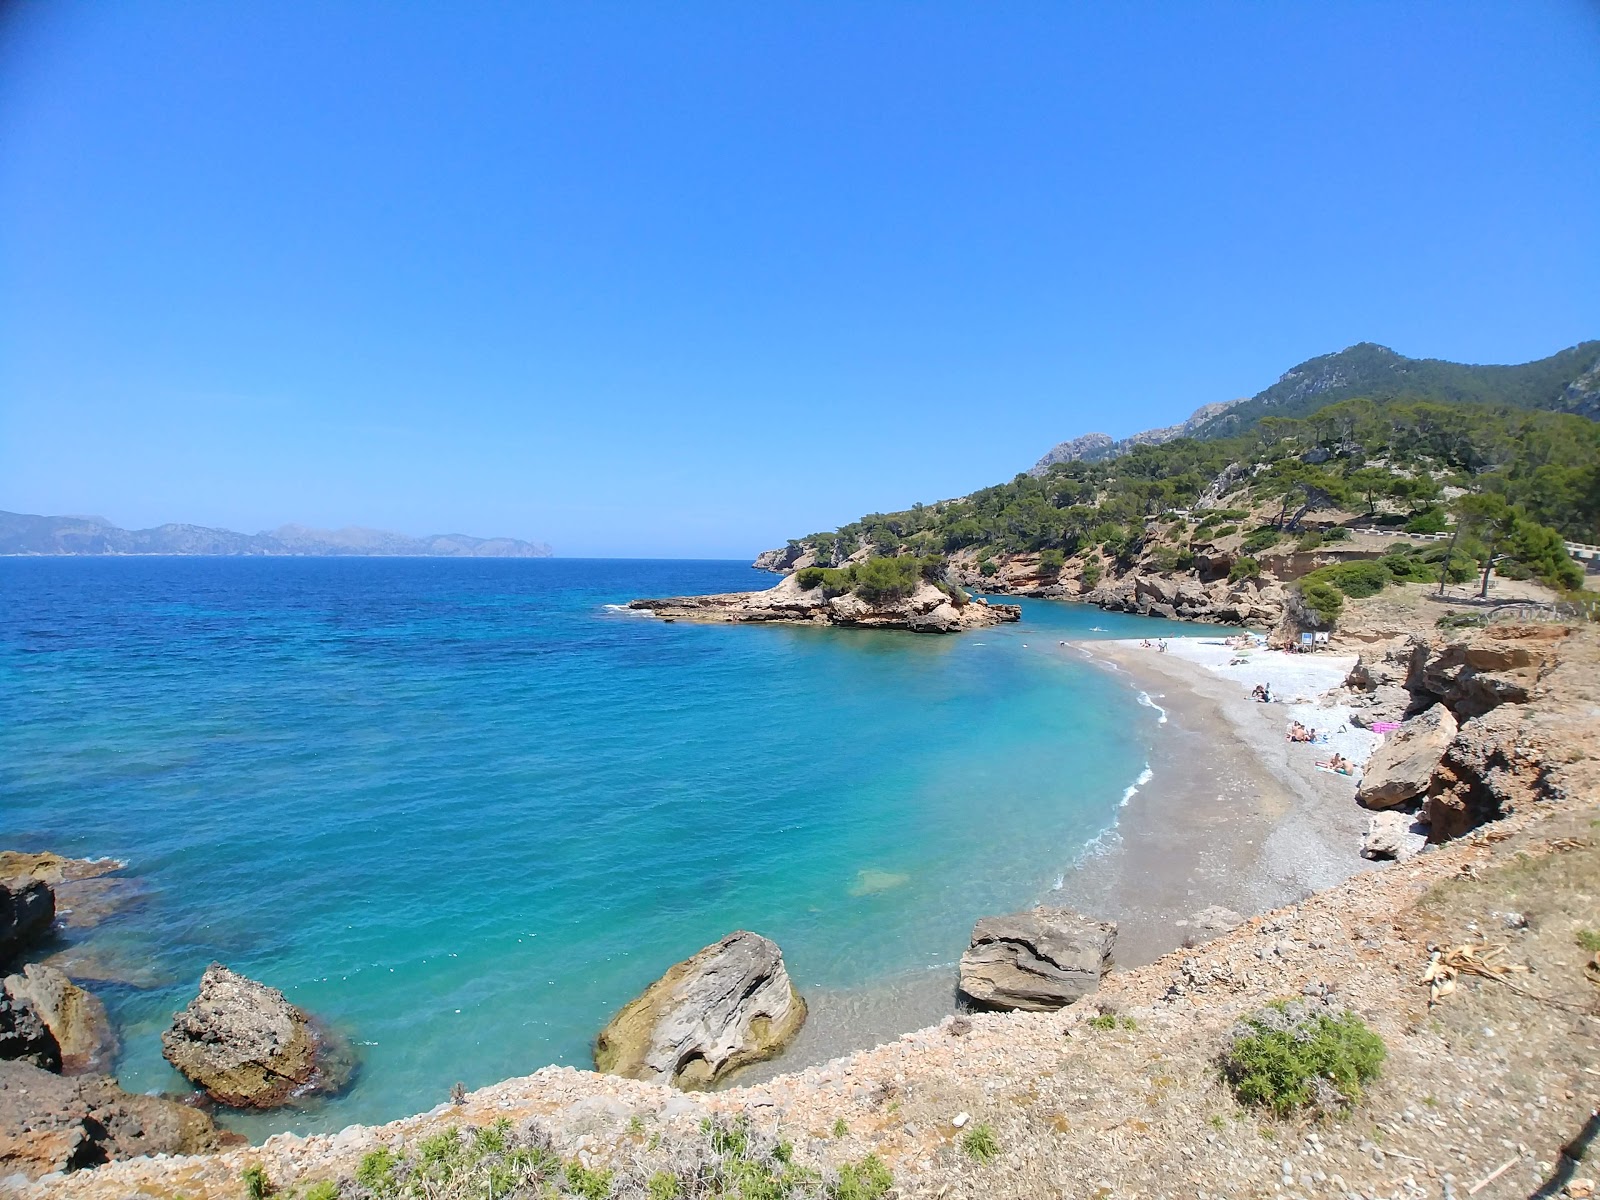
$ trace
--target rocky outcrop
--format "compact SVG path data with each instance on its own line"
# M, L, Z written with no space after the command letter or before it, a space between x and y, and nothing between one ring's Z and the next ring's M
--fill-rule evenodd
M55 897L49 885L42 880L20 877L0 878L0 963L8 960L24 947L36 943L49 932L55 917Z
M21 973L8 976L0 986L11 1003L29 1007L45 1025L58 1049L59 1063L55 1069L67 1075L104 1073L110 1070L117 1052L117 1039L103 1003L95 996L74 984L62 971L49 965L34 963L24 967Z
M218 1103L239 1108L273 1108L312 1094L338 1092L349 1080L355 1064L347 1046L316 1025L304 1011L289 1003L281 992L214 963L205 971L197 997L174 1017L172 1027L162 1034L163 1054L172 1065Z
M0 991L0 1060L21 1061L47 1071L59 1072L61 1065L60 1049L51 1031L36 1011L27 1002L14 1000Z
M1509 705L1463 723L1443 754L1421 815L1429 826L1430 841L1440 842L1456 838L1485 822L1509 814L1521 801L1550 799L1559 791L1549 777L1552 765L1560 759L1550 748L1531 744L1522 706Z
M873 603L851 593L830 594L822 587L802 588L793 574L767 591L635 600L628 605L664 619L738 623L755 622L797 623L911 630L915 632L944 633L975 629L1020 619L1020 607L1002 604L992 605L980 598L956 598L929 582L921 580L907 597Z
M1117 925L1088 918L1070 910L1039 907L1024 912L981 919L975 926L970 945L960 961L960 991L976 1006L998 1009L1056 1010L1096 990L1102 977L1111 969Z
M1418 663L1407 681L1412 691L1438 698L1460 719L1480 716L1505 703L1526 704L1543 673L1553 665L1556 647L1572 630L1558 625L1525 626L1495 626L1448 645Z
M673 967L610 1020L595 1042L596 1069L609 1074L668 1083L688 1090L710 1087L741 1067L776 1055L796 1035L806 1016L805 1005L791 983L776 943L755 933L738 931Z
M1428 842L1428 830L1412 813L1396 810L1387 810L1374 813L1368 818L1368 826L1360 851L1363 857L1374 860L1389 859L1403 862L1420 852Z
M1230 583L1226 579L1205 583L1194 575L1132 572L1083 593L1083 600L1108 610L1212 623L1269 626L1277 623L1283 614L1285 590L1275 582L1263 580L1243 580Z
M92 928L137 898L141 892L138 881L115 877L126 865L114 859L87 860L67 858L51 852L0 851L0 879L14 878L31 880L48 886L54 895L55 919L65 929Z
M769 550L759 553L751 565L755 569L776 573L786 573L794 568L798 562L807 552L806 547L798 543L791 543L782 548Z
M6 1177L21 1174L29 1178L96 1165L110 1161L159 1154L195 1154L209 1152L243 1140L220 1132L208 1116L189 1106L159 1097L128 1094L106 1075L65 1078L24 1062L0 1062L0 1191Z
M1399 638L1388 644L1360 654L1345 681L1345 687L1351 693L1346 702L1352 710L1351 723L1364 727L1379 723L1401 722L1432 702L1430 697L1419 697L1407 684L1420 670L1429 653L1429 645L1419 637Z
M1381 745L1367 761L1357 793L1357 801L1368 808L1393 808L1428 792L1435 770L1457 732L1457 721L1446 707L1437 705L1408 720Z

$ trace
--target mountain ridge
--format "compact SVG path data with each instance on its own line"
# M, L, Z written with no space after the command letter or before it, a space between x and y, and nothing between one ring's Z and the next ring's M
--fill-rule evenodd
M1329 404L1351 398L1423 400L1450 403L1500 403L1522 408L1563 412L1600 420L1600 340L1589 340L1527 363L1506 365L1457 363L1441 359L1411 358L1376 343L1363 342L1300 363L1286 371L1273 384L1250 397L1200 406L1186 421L1115 440L1102 433L1091 433L1056 444L1028 472L1039 477L1057 462L1098 461L1123 455L1137 446L1159 444L1181 437L1214 438L1239 434L1266 416L1304 416Z
M322 530L291 524L254 534L179 522L136 530L124 529L99 516L50 516L0 511L0 555L29 556L175 555L218 556L390 557L394 556L531 558L552 556L549 544L504 537L482 538L456 533L435 534L419 537L352 526L337 530Z

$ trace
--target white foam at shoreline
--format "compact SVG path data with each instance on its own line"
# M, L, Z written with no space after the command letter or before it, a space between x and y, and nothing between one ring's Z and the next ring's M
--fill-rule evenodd
M1138 702L1143 706L1154 709L1158 714L1158 725L1167 723L1167 714L1165 709L1159 705L1145 692L1141 691L1138 695Z
M1153 772L1148 762L1134 782L1124 790L1119 807L1126 807L1133 797L1138 794L1141 788L1153 778Z

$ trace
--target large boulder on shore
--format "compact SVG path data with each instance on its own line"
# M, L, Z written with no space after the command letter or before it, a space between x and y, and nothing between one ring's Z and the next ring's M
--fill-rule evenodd
M344 1087L353 1072L354 1062L347 1045L313 1023L307 1013L288 1002L281 992L214 963L204 972L197 997L174 1017L173 1024L162 1036L163 1054L173 1066L219 1104L242 1108L273 1108L315 1093L335 1093Z
M11 1003L27 1005L47 1027L59 1051L59 1071L66 1075L106 1073L110 1070L117 1052L117 1040L104 1004L95 996L75 984L58 968L45 964L33 963L25 966L21 973L6 977L0 987Z
M1457 721L1450 711L1441 703L1407 720L1368 758L1357 793L1357 801L1368 808L1382 809L1398 806L1427 792L1435 770L1457 733Z
M668 1083L688 1090L707 1088L741 1067L773 1056L791 1041L805 1020L806 1008L788 976L778 945L755 933L740 930L675 965L613 1018L596 1039L594 1054L597 1070L607 1073Z
M24 1001L15 1001L0 990L0 1060L21 1061L50 1072L59 1072L61 1065L60 1049L53 1034L33 1007Z
M87 1167L114 1160L158 1154L194 1154L212 1151L243 1140L218 1130L209 1116L192 1107L161 1097L128 1094L106 1075L65 1078L24 1062L0 1062L0 1192L7 1177L20 1174L29 1178Z
M1110 970L1117 929L1115 923L1098 921L1067 909L1038 907L1024 912L981 919L975 926L970 945L960 961L960 991L978 1006L997 1009L1056 1010L1096 990L1103 976Z
M55 898L50 886L42 880L15 876L0 879L0 962L4 962L25 947L43 938L53 923L55 915Z

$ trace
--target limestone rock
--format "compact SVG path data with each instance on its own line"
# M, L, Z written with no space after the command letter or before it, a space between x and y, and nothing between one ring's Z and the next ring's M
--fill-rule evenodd
M1428 829L1416 821L1412 814L1396 810L1387 810L1374 813L1369 817L1368 826L1360 851L1363 857L1375 860L1382 859L1407 860L1421 851L1428 841Z
M95 996L76 985L59 968L35 962L24 967L22 973L8 976L0 985L11 1002L28 1005L45 1024L59 1049L61 1073L69 1075L105 1073L111 1068L117 1052L117 1039L103 1003Z
M1245 919L1241 914L1222 906L1212 905L1188 917L1189 941L1197 942L1211 939L1236 929L1244 923Z
M1558 791L1551 778L1552 765L1548 751L1532 745L1522 706L1508 705L1462 723L1457 734L1444 753L1421 816L1430 825L1430 840L1438 843L1457 837L1482 824L1512 812L1519 803L1549 799Z
M204 973L196 999L174 1016L172 1027L162 1034L163 1054L173 1066L220 1104L246 1108L272 1108L311 1094L338 1092L349 1080L355 1066L347 1046L313 1024L305 1012L288 1002L281 992L214 963Z
M1456 718L1442 705L1436 705L1420 715L1410 718L1373 753L1366 764L1357 794L1357 801L1369 808L1392 808L1427 792L1435 770L1457 731Z
M745 623L773 622L839 625L943 633L980 628L1021 619L1018 605L992 604L978 597L960 603L940 588L925 580L919 581L909 595L894 599L871 602L851 593L829 594L823 587L801 588L797 576L791 574L770 590L755 592L634 600L628 606L665 619Z
M59 1072L61 1065L60 1049L50 1030L34 1009L27 1002L13 1000L0 991L0 1060L22 1061L47 1071Z
M0 962L4 961L26 946L38 941L49 931L55 916L55 898L50 886L42 880L14 877L0 879Z
M806 551L802 545L791 543L783 548L761 552L752 563L752 568L777 573L781 573L793 570L798 561Z
M1505 703L1526 704L1541 675L1554 664L1557 644L1571 632L1567 627L1554 625L1531 626L1493 626L1447 646L1418 665L1408 682L1413 691L1425 692L1443 701L1461 719L1479 716Z
M613 1018L596 1040L595 1061L598 1071L632 1078L664 1082L689 1090L708 1087L742 1066L774 1056L791 1040L805 1020L806 1007L790 981L778 945L754 933L740 930L674 966Z
M960 961L960 992L981 1007L1043 1011L1059 1009L1098 989L1101 978L1110 970L1117 929L1116 924L1093 920L1070 910L1039 907L1024 912L982 919L976 923L969 948Z
M159 1097L128 1094L106 1075L64 1078L23 1062L0 1062L0 1179L19 1173L32 1178L53 1172L73 1170L113 1160L160 1154L203 1154L240 1139L219 1131L207 1115L189 1106Z

